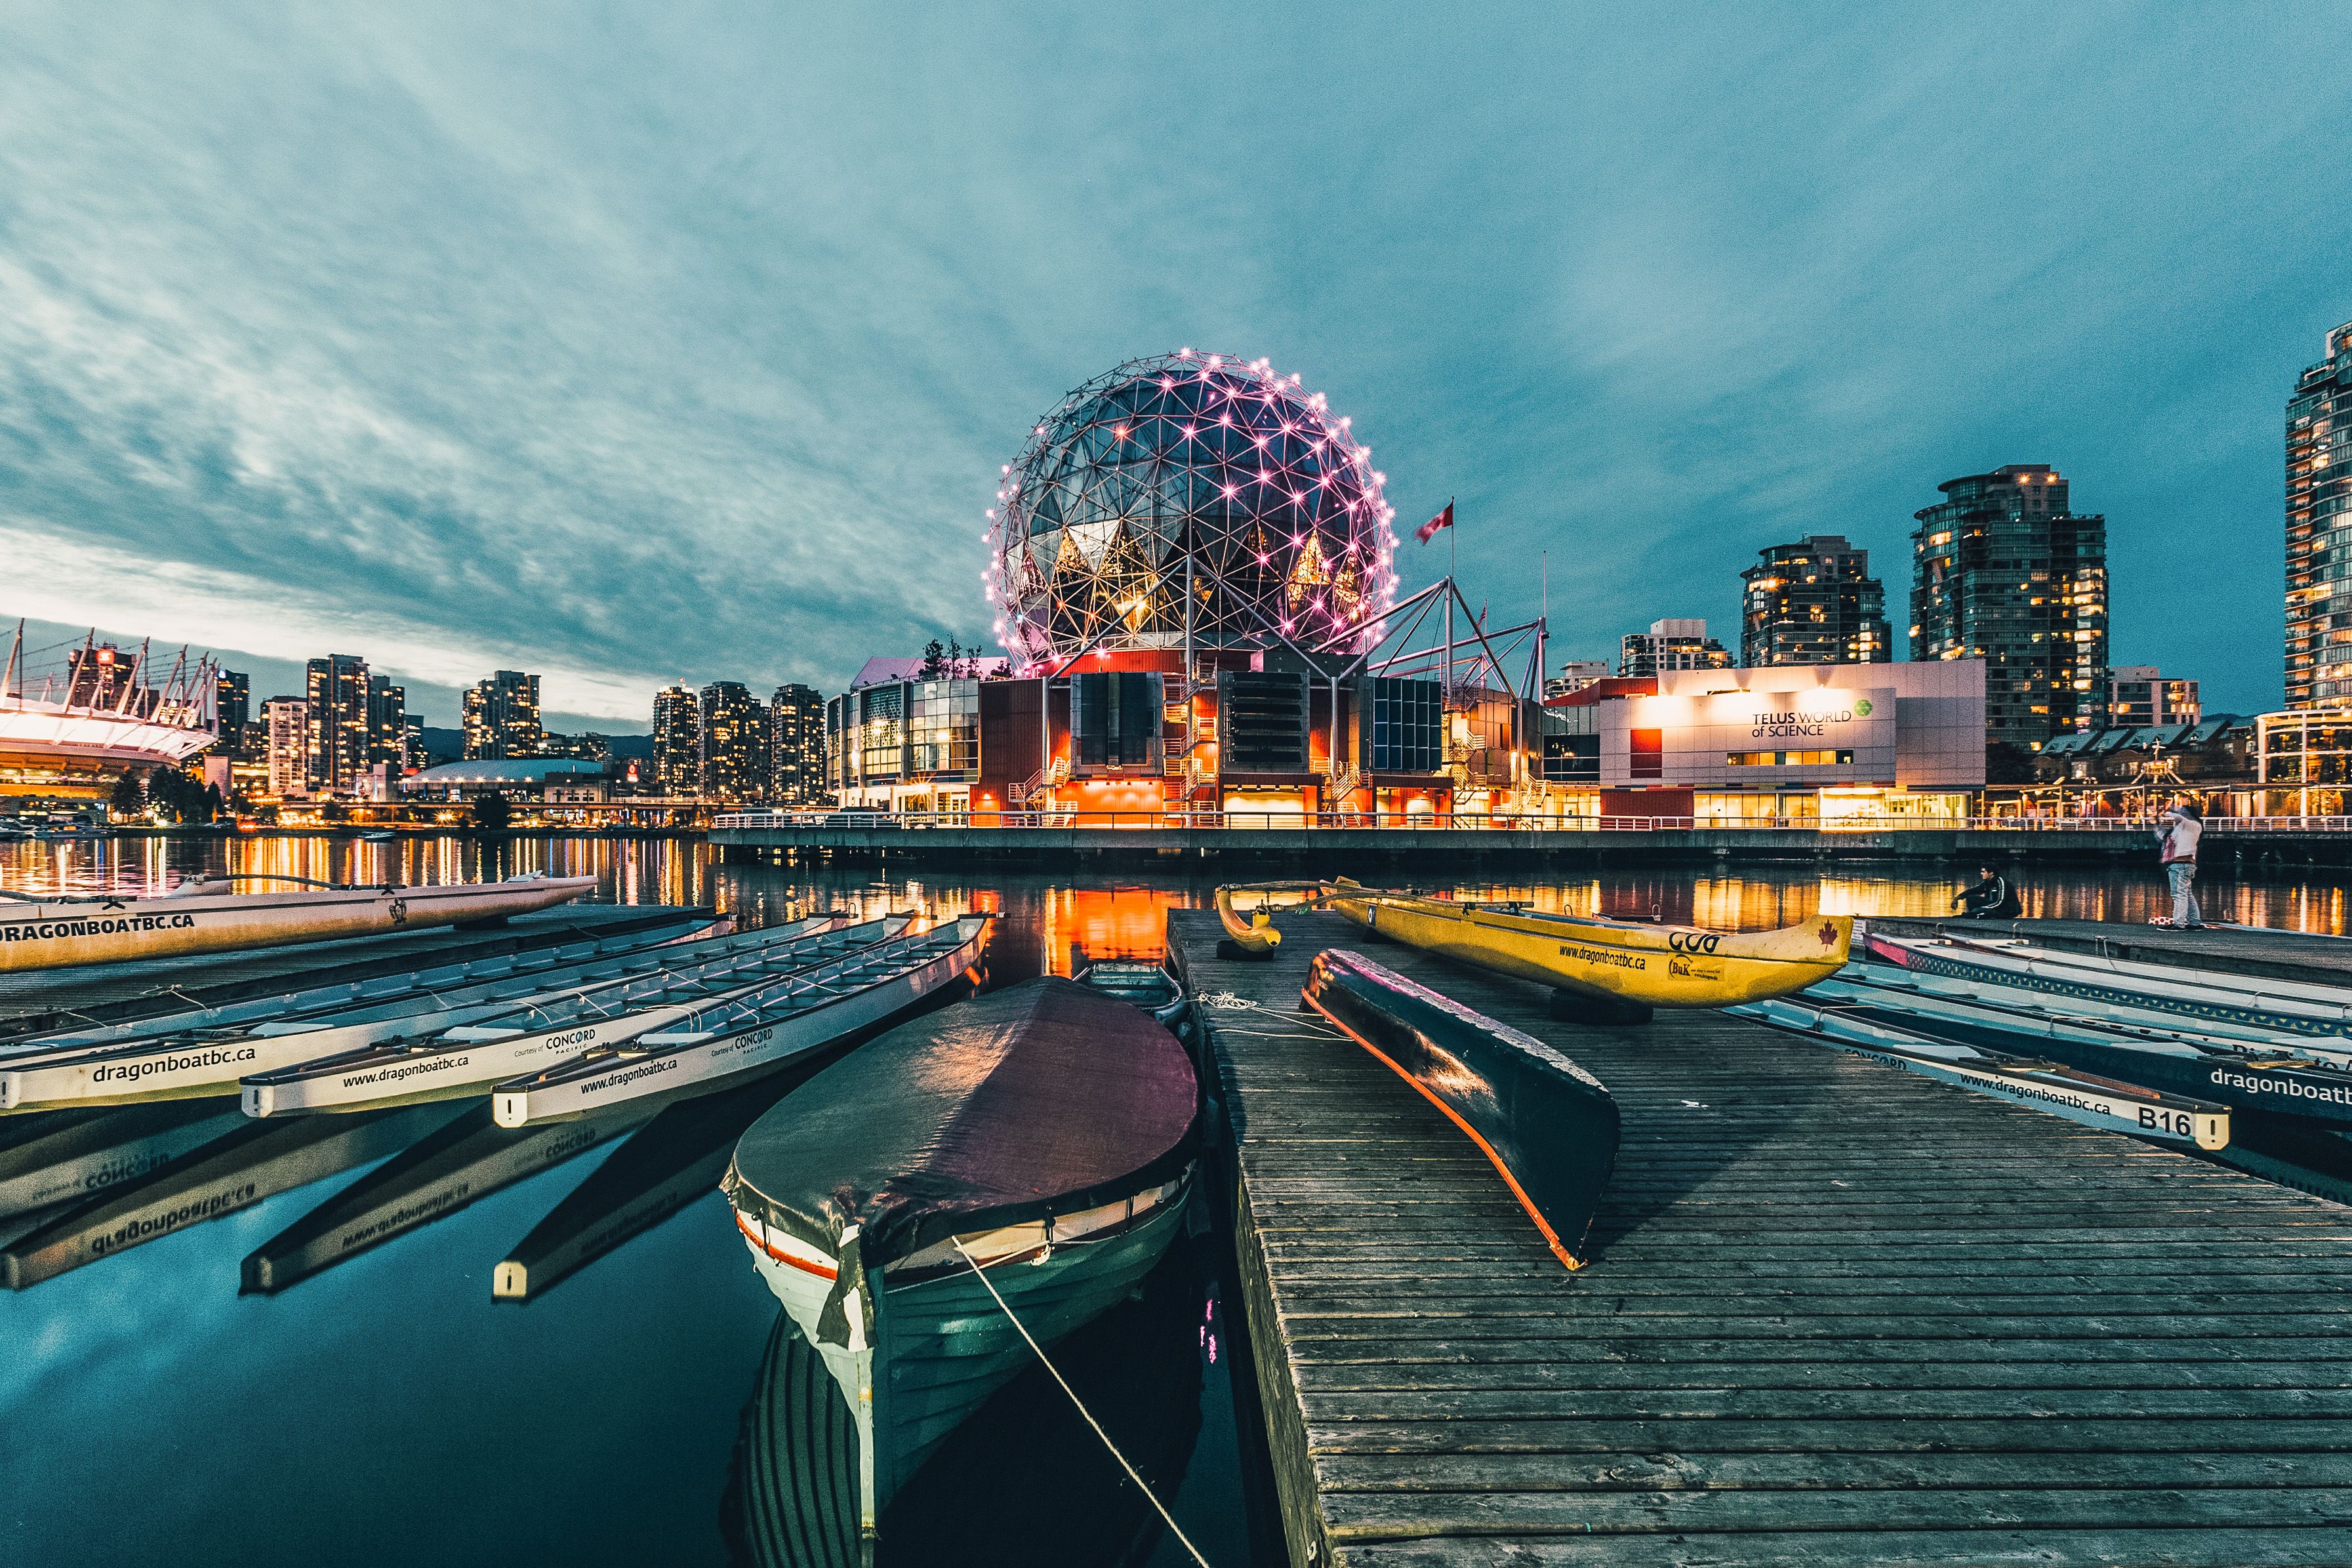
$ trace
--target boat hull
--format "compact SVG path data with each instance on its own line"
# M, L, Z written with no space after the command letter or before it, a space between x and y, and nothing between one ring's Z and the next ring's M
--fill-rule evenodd
M606 1017L569 1019L556 1027L530 1030L499 1027L499 1019L520 1010L509 1002L478 1030L455 1018L433 1019L435 1038L407 1050L391 1045L382 1051L314 1052L290 1069L249 1076L241 1082L244 1113L257 1117L309 1112L349 1112L376 1106L488 1094L493 1084L686 1019L706 1000L616 1011ZM585 980L560 994L566 1000L609 995L629 981ZM750 962L759 948L738 938L728 938L730 952L711 963ZM773 945L779 951L824 931L799 931ZM707 964L678 971L689 975L708 969Z
M815 1346L847 1402L859 1439L860 1530L873 1535L881 1509L954 1429L1034 1357L1006 1312L1007 1307L1039 1344L1049 1348L1135 1291L1181 1231L1186 1194L1125 1228L1096 1239L1057 1244L1035 1261L1014 1260L992 1264L987 1278L1004 1300L1003 1308L968 1268L904 1285L892 1285L886 1270L870 1270L867 1287L875 1292L874 1340L855 1348L826 1343L818 1333L819 1316L835 1282L761 1243L758 1219L737 1213L755 1265L804 1337Z
M1572 1270L1583 1266L1589 1232L1619 1149L1621 1118L1608 1089L1559 1051L1345 949L1330 949L1315 956L1303 994L1304 999L1433 1104L1486 1155L1559 1262Z
M1715 1009L1793 993L1832 975L1846 963L1851 938L1851 917L1821 915L1802 925L1769 932L1725 933L1691 928L1579 922L1511 913L1472 904L1355 890L1343 883L1328 898L1328 907L1381 936L1483 969L1589 997L1648 1008Z
M970 940L906 973L782 1021L681 1047L623 1055L604 1071L551 1082L502 1084L492 1094L494 1115L500 1126L521 1126L534 1120L605 1108L645 1097L707 1086L767 1070L824 1048L914 1005L971 970L985 940L985 927Z
M394 931L491 920L543 910L594 892L596 878L570 878L258 894L26 904L0 908L0 974L173 957L373 936Z
M2186 1099L2118 1078L2103 1082L2079 1071L2053 1071L2050 1063L2023 1057L2010 1058L1964 1046L1941 1044L1931 1036L1906 1031L1780 998L1738 1009L1740 1015L1874 1061L1993 1098L2010 1101L2085 1126L2210 1152L2228 1147L2232 1134L2229 1109L2211 1101Z

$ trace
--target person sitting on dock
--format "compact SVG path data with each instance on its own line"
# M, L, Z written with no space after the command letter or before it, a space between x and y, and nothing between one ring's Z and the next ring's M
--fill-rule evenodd
M2177 929L2202 929L2201 909L2194 894L2198 846L2202 831L2202 812L2194 801L2182 800L2168 808L2159 819L2160 863L2167 874L2173 904L2170 924Z
M1963 890L1953 897L1952 904L1962 906L1962 917L1969 919L2016 919L2022 915L2022 904L2012 883L1993 866L1986 864L1979 867L1981 880L1976 885Z

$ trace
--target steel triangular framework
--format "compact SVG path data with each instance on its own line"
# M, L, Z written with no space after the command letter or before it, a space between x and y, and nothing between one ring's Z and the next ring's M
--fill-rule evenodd
M1319 643L1364 634L1395 598L1393 511L1381 497L1382 478L1346 418L1333 419L1323 394L1302 392L1298 375L1279 376L1266 363L1191 350L1127 362L1068 393L1005 471L991 519L997 637L1020 666L1035 666L1096 649L1167 649L1258 646L1274 632Z

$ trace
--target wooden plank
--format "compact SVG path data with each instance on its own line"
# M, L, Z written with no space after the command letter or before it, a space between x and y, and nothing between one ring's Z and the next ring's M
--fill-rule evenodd
M1297 1563L1486 1562L2352 1561L2331 1535L2352 1513L2352 1211L2199 1160L1972 1094L1717 1015L1663 1015L1649 1028L1580 1029L1549 1019L1546 993L1382 944L1330 915L1284 915L1285 945L1271 964L1217 960L1213 916L1171 914L1171 952L1196 996L1234 1146L1236 1231L1288 1542ZM1555 1045L1609 1084L1625 1117L1620 1163L1596 1227L1597 1260L1573 1276L1554 1265L1487 1163L1372 1060L1295 1009L1306 962L1321 945L1351 946Z

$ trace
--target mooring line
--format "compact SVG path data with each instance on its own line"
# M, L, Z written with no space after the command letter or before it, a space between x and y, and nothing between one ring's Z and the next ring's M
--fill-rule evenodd
M960 1236L950 1239L995 1301L1107 1448L1156 1510L1195 1563L1205 1568L1211 1566L1129 1461L1124 1456L1000 1293L981 1265L965 1248Z

